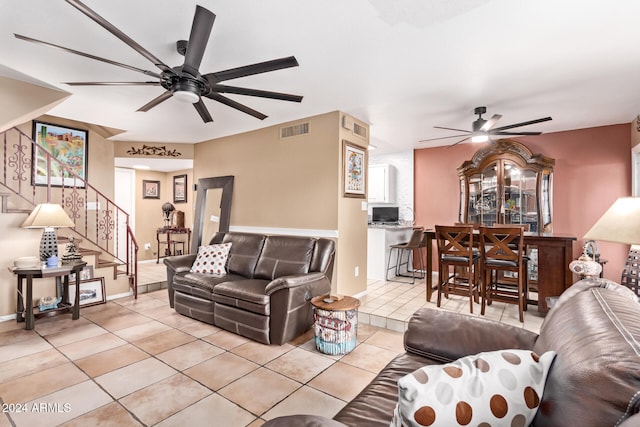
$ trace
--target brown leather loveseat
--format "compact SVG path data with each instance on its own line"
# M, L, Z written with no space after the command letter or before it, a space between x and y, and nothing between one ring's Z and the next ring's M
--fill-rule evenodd
M309 329L313 322L313 314L309 299L330 292L334 258L335 243L329 239L306 237L268 235L248 233L230 232L215 234L209 244L231 243L227 264L227 275L216 275L190 272L197 255L193 254L165 258L170 306L181 314L203 321L262 343L282 345Z
M539 427L572 426L589 427L618 426L627 427L640 426L640 305L634 293L624 287L603 279L589 279L578 282L564 292L545 318L539 335L526 330L478 317L426 308L421 309L413 315L404 338L406 352L393 359L366 388L340 411L332 420L312 415L295 415L276 418L267 422L264 427L309 426L389 426L398 400L398 379L424 366L448 363L465 356L483 352L511 349L531 350L540 355L552 349L557 354L551 365L537 412L530 425Z

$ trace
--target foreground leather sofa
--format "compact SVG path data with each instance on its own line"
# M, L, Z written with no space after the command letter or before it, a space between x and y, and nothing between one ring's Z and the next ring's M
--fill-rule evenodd
M331 420L319 416L297 415L277 418L267 422L263 427L304 426L389 426L398 397L397 380L423 366L446 363L471 354L504 349L530 349L540 355L552 349L557 353L549 371L538 410L531 425L536 427L573 426L587 427L620 426L640 426L640 306L635 295L629 289L603 279L589 279L578 282L564 292L547 315L541 328L540 335L515 327L478 317L426 308L418 310L412 318L404 338L406 352L393 359L366 388Z
M335 243L329 239L306 237L266 235L250 233L229 232L215 234L209 244L232 243L227 264L228 273L222 276L202 273L191 273L190 269L196 258L196 254L168 257L163 260L167 268L167 281L170 306L180 313L265 344L284 344L309 329L313 322L313 313L309 300L315 296L330 293L334 259Z

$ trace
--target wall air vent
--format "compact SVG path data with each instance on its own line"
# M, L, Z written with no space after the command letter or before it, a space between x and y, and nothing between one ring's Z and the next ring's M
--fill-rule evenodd
M353 133L361 137L366 138L367 136L367 128L363 126L361 126L357 123L354 122L353 127Z
M309 122L301 123L286 127L280 128L280 139L284 139L301 135L309 134Z

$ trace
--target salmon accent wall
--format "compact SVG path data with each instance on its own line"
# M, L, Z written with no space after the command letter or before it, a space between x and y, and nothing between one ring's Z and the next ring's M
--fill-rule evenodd
M573 246L575 258L581 253L584 242L582 237L618 197L631 196L631 125L623 124L545 134L540 136L513 138L525 145L535 154L539 153L555 159L553 182L553 233L576 236L577 240ZM459 198L459 180L456 170L465 160L469 160L482 145L470 144L461 144L451 147L440 147L415 150L414 159L416 223L432 229L436 224L451 224L458 220ZM629 246L617 243L598 242L601 256L608 261L604 269L606 278L619 282Z

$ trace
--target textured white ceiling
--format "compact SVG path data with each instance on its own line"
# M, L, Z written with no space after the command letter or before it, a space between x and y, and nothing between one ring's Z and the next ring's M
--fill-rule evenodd
M455 138L424 145L417 141L452 134L432 127L436 125L470 130L474 107L487 105L487 118L496 113L503 114L499 126L552 115L553 121L526 128L548 132L630 122L640 111L640 55L636 52L640 33L640 0L536 0L280 0L276 1L246 0L180 0L85 0L86 4L166 63L173 66L184 61L175 50L175 41L188 38L196 4L206 7L217 15L200 71L207 73L295 54L301 66L226 82L234 85L304 95L302 104L233 95L228 96L270 116L264 122L207 99L214 122L204 125L193 107L171 99L144 114L135 110L164 91L157 87L70 87L61 81L115 81L148 80L145 75L16 39L14 32L157 72L147 60L63 0L1 0L0 5L0 61L2 65L75 94L48 114L126 130L117 139L159 142L197 142L336 110L343 111L371 124L371 142L384 152L452 143Z

